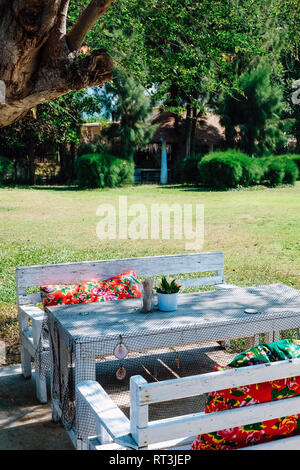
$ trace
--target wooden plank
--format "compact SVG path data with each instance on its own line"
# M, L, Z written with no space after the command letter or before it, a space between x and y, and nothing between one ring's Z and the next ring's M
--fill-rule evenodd
M295 376L300 376L300 357L295 359L280 361L267 364L261 364L253 366L222 371L218 371L192 376L145 384L140 384L139 389L139 405L147 404L148 405L165 401L180 399L187 397L200 395L218 390L227 389L237 387Z
M35 348L33 344L33 340L32 335L31 328L27 330L27 331L20 334L21 343L31 356L32 357L34 357L36 349Z
M203 277L187 279L179 279L178 281L181 286L182 284L182 288L187 288L196 286L200 286L211 285L220 284L222 281L222 277L218 276L212 276L208 277Z
M208 253L204 253L158 256L96 261L33 266L18 267L16 270L18 283L18 292L25 287L47 284L70 283L85 281L93 279L104 279L118 275L129 270L135 270L137 277L166 275L221 270L224 268L224 254L221 252L212 252Z
M38 307L30 304L31 305L25 305L19 306L19 308L22 312L25 315L31 319L40 320L46 320L47 317L46 316L45 312Z
M139 428L146 428L148 425L148 418L149 414L148 411L148 407L145 403L141 406L139 398L139 391L142 386L147 385L147 381L141 376L135 376L130 378L130 432L133 439L137 441L139 433ZM146 441L145 443L139 444L142 447L147 445Z
M100 384L94 381L84 381L76 385L77 391L81 397L85 401L97 420L101 423L114 440L129 433L130 431L130 423L128 419L124 414L111 399L109 396L100 385Z
M30 304L41 303L42 301L40 293L32 293L34 294L29 294L19 295L19 305L21 306Z
M182 438L161 442L149 445L147 450L153 451L156 450L190 450L192 443L196 436L193 437ZM115 443L113 443L102 445L97 437L92 437L88 439L89 443L89 450L96 450L100 451L107 450L111 451L120 450L126 450L130 449L125 445L125 440L123 445ZM138 450L146 450L142 448ZM129 448L132 449L132 447Z
M198 413L169 419L150 422L148 428L139 430L139 442L146 442L151 443L160 442L163 440L179 438L182 436L214 432L220 430L268 420L280 417L292 415L300 413L300 396L290 398L233 409L208 414L202 413Z

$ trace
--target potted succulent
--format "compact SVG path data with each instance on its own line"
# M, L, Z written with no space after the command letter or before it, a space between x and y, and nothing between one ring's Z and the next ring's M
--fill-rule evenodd
M162 311L173 311L177 309L178 297L178 293L182 285L177 284L176 280L168 281L164 275L159 285L158 284L155 288L158 298L158 309Z

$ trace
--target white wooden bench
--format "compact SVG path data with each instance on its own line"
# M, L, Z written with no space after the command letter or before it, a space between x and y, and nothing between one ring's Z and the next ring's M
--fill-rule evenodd
M220 252L205 253L187 254L121 259L95 261L33 266L17 267L16 272L20 339L22 370L23 376L27 378L31 377L31 358L35 357L42 329L42 325L46 320L44 311L34 304L41 302L40 293L27 293L27 289L38 286L65 283L76 283L96 279L106 279L120 274L129 270L135 270L137 278L166 275L175 275L178 280L178 274L199 273L209 272L215 274L210 276L201 276L180 280L184 288L211 285L219 288L234 287L225 283L224 274L224 254ZM40 374L36 367L36 391L38 400L43 403L47 402L46 376ZM41 361L49 361L50 349L45 349L42 353Z
M97 435L89 438L89 450L125 450L130 449L141 450L148 449L153 450L158 449L189 450L196 435L220 430L300 413L300 396L258 404L207 414L203 412L197 412L187 415L149 422L148 417L148 410L150 405L172 400L178 400L214 391L296 376L300 375L300 358L216 372L159 382L149 383L141 376L132 376L130 382L130 420L126 417L98 383L93 381L84 381L77 385L78 395L94 417ZM271 450L276 449L291 450L300 449L300 434L244 448L240 450Z

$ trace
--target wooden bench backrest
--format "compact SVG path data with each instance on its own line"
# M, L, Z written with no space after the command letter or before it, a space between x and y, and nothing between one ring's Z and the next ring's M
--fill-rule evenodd
M300 413L300 397L295 397L279 400L207 414L201 412L152 422L148 422L148 409L149 405L171 400L187 398L218 390L226 389L290 377L300 376L300 358L253 366L210 373L159 382L149 383L141 376L131 377L130 388L130 431L133 438L140 447L174 439L194 436L201 434L258 422L279 417L294 415Z
M40 302L41 300L40 294L27 294L26 289L30 287L64 283L68 284L92 280L93 279L106 279L130 270L134 270L137 277L148 277L166 275L168 276L181 274L206 272L215 272L215 276L208 276L182 280L183 287L222 284L224 281L223 269L224 271L224 254L221 252L188 254L132 258L70 263L46 265L18 267L16 270L17 286L17 292L19 305L23 305Z

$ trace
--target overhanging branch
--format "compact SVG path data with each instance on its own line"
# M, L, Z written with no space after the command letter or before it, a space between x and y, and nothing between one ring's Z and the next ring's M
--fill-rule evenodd
M109 7L113 0L92 0L87 7L81 14L78 20L67 35L66 38L68 46L71 52L79 49L82 44L85 37L99 19L106 11Z

